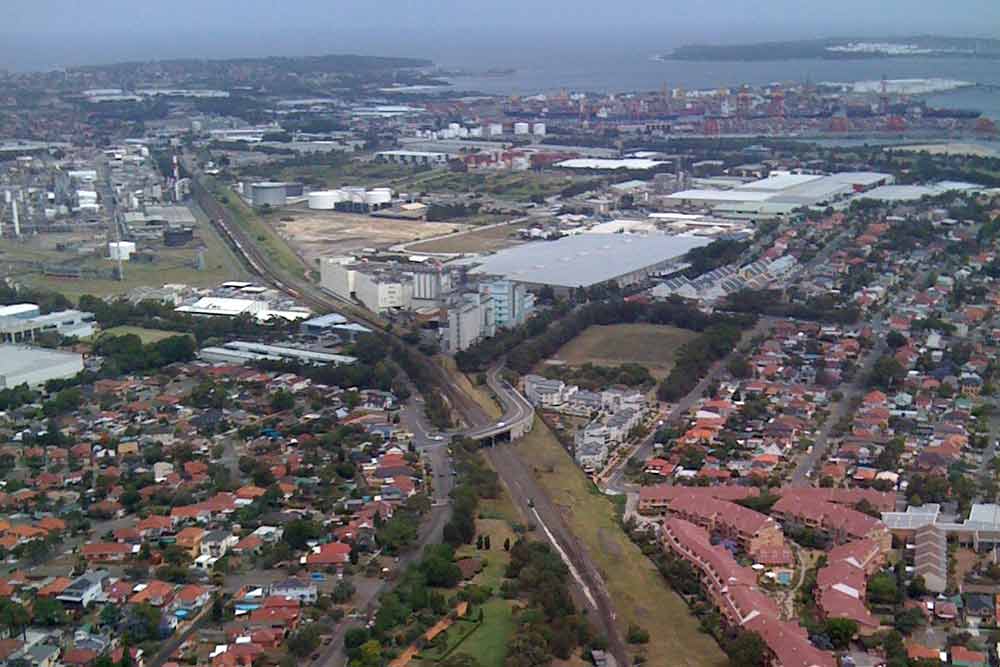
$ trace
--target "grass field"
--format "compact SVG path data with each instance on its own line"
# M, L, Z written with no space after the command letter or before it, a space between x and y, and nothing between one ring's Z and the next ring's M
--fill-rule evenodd
M105 336L120 336L132 334L136 335L141 339L144 344L154 343L167 338L180 335L187 335L180 332L144 328L133 326L118 326L99 332L94 338L99 338Z
M589 362L596 365L611 366L627 363L637 363L648 367L653 374L660 377L665 376L673 366L674 356L679 347L697 336L696 332L665 325L635 324L619 324L615 325L597 325L589 327L581 334L560 348L551 359L573 365L581 365Z
M652 563L629 539L620 526L614 506L583 474L544 424L537 418L533 430L516 445L521 456L533 466L540 482L562 511L571 529L587 551L603 577L616 609L618 625L624 637L631 622L649 630L650 642L644 647L649 667L721 667L728 664L726 657L711 637L700 632L698 623L681 598L673 592Z
M469 231L437 239L433 239L410 245L409 250L416 252L439 253L469 253L493 251L512 246L519 242L510 236L525 225L521 222L502 225L498 225Z
M501 598L493 598L482 606L484 617L483 624L464 640L455 650L455 654L466 654L475 658L481 667L503 667L507 651L507 645L513 632L515 624L512 614L512 602Z

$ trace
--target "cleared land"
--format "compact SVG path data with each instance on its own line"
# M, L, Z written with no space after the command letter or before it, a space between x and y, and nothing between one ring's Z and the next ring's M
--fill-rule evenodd
M516 236L517 230L525 226L523 222L516 222L486 227L410 245L408 249L414 252L437 253L468 253L489 252L513 246L520 243Z
M932 155L954 155L984 157L997 157L1000 152L994 148L977 144L967 143L946 143L942 144L926 144L899 146L893 147L893 150L898 150L916 152L926 152Z
M154 343L167 338L182 335L188 335L180 332L152 329L133 326L120 326L101 331L94 336L95 339L105 336L120 336L132 334L138 336L144 344Z
M124 281L113 279L114 262L107 259L106 230L102 228L70 233L43 233L17 242L7 239L0 241L0 266L4 272L30 285L60 291L72 299L87 294L102 296L123 294L138 286L160 286L166 283L177 283L197 287L211 287L225 281L244 278L249 275L198 208L192 207L197 221L194 241L183 247L172 248L157 244L139 243L139 253L150 252L153 261L136 260L124 263ZM82 278L59 277L45 274L44 267L82 270ZM199 249L203 250L205 270L197 270Z
M646 366L655 376L665 376L673 366L675 354L679 347L697 336L697 332L664 325L636 324L619 324L615 325L597 325L589 327L581 334L560 348L550 361L577 366L589 363L597 365L612 366L628 363L636 363Z
M699 631L699 624L680 597L674 593L652 563L627 536L619 524L616 510L610 499L599 492L574 463L549 430L540 420L536 420L533 430L516 445L521 456L534 467L536 476L551 498L558 504L570 527L599 570L615 606L618 624L624 637L630 624L640 625L650 632L650 642L644 648L649 667L722 667L729 662L712 638Z
M319 211L304 209L286 209L263 218L284 242L291 245L310 266L316 266L316 260L320 257L347 253L369 247L386 247L406 242L428 238L466 229L465 225L450 223L431 223L419 221L380 218L333 211Z

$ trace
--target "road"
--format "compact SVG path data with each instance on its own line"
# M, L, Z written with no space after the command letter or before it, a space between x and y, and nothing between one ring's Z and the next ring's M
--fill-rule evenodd
M824 459L832 430L840 421L848 415L855 401L867 391L867 380L876 362L888 350L883 337L879 335L878 340L865 357L860 367L856 369L852 381L843 391L841 400L834 405L815 438L812 447L799 460L789 479L790 486L810 486L809 474ZM881 323L874 329L881 332Z
M678 401L664 417L664 421L668 423L677 421L684 417L697 403L711 384L722 377L729 362L737 350L733 350L729 355L714 364L709 371L690 392ZM623 494L627 491L624 476L625 466L630 458L649 459L653 452L656 429L653 429L649 435L643 440L630 456L621 457L619 463L605 478L603 489ZM742 335L740 347L754 338L765 334L771 330L777 320L769 317L761 317L753 328L746 331Z
M372 322L372 317L363 315L355 305L336 298L310 282L276 271L229 210L220 205L201 183L198 170L191 160L185 159L184 166L192 176L192 190L203 209L213 220L222 235L243 259L252 272L278 289L322 311L338 311L366 322ZM468 427L467 431L474 433L483 428L489 428L492 420L472 397L466 395L441 367L421 355L418 359L441 393ZM588 578L597 570L575 542L561 515L536 484L534 495L538 518L548 529L556 546L568 554L575 567ZM610 600L601 586L594 595L598 610L595 618L620 664L628 664L623 642L613 622L615 615ZM513 449L497 449L498 474L511 491L535 481L531 472L526 470L520 461L513 463ZM426 544L440 534L450 509L441 494L450 487L447 481L439 487L435 484L435 499L430 518L421 525L420 544ZM351 625L343 623L338 625L334 638L315 663L319 667L340 667L345 661L342 644L343 634ZM503 405L515 408L522 399L510 385L499 379L500 367L491 370L492 386ZM417 444L426 450L432 466L438 471L447 467L447 449ZM359 601L357 608L366 615L374 611L378 595L387 587L387 583L374 592L369 601ZM384 333L398 345L410 346L390 332ZM404 561L409 560L418 555L420 549L414 549ZM379 331L385 330L382 322L374 322ZM577 595L584 594L584 589L578 583ZM528 501L523 497L515 500L522 504Z

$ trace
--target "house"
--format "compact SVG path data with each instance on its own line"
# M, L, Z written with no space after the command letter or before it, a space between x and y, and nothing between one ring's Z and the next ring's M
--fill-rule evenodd
M351 550L350 545L339 542L330 542L317 547L314 551L303 558L304 563L308 566L312 568L339 567L349 562Z
M21 656L32 667L57 667L60 651L60 647L41 643L32 646L25 651L22 651Z
M981 652L970 650L961 646L953 646L951 649L951 663L956 667L988 667L989 663L987 655Z
M187 551L192 558L196 558L201 554L202 541L205 535L206 531L200 527L189 526L180 531L176 536L176 545L181 548Z
M318 588L314 582L300 578L291 578L271 584L268 591L270 596L278 597L296 600L302 603L312 603L316 602L318 595Z
M86 608L102 595L104 582L108 577L108 571L99 570L85 573L74 580L55 598L68 605Z
M178 612L184 612L180 616L187 616L196 612L210 602L211 596L210 591L205 587L193 584L190 584L183 587L177 594L175 598L175 614Z
M121 562L130 559L139 552L140 548L138 545L134 545L119 543L112 543L103 542L99 543L84 544L81 548L80 553L89 563L109 562Z
M210 557L214 559L220 558L226 554L229 548L237 543L238 539L229 532L222 530L216 530L204 534L201 539L200 548L201 555Z
M153 580L146 584L140 584L135 587L135 591L129 601L130 604L138 604L147 603L155 607L166 607L174 598L174 586L170 583L158 580Z

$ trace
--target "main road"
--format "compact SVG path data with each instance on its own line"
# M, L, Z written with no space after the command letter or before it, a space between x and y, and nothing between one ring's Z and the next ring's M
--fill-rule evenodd
M537 484L532 473L514 455L513 450L493 449L490 457L500 477L526 517L534 516L545 529L546 538L570 561L571 568L581 574L573 579L577 599L592 600L597 613L591 616L598 630L607 638L613 654L620 665L628 665L624 643L614 622L615 613L610 599L596 575L596 568L576 541L560 513ZM383 323L366 314L355 305L333 297L306 279L290 275L271 266L269 258L257 248L256 243L229 209L219 203L200 181L200 173L192 160L185 158L184 166L192 176L192 191L199 204L224 238L244 261L252 272L271 285L321 311L338 311L370 323L384 331ZM500 376L502 368L498 365L488 372L489 385L504 406L506 419L494 422L471 396L466 395L445 370L418 352L411 351L453 409L468 426L462 434L483 439L510 430L508 423L524 426L529 418L525 411L525 399ZM448 515L447 498L442 495L452 482L439 474L434 478L435 496L431 517L421 527L420 544L427 544L439 538ZM348 623L340 623L332 640L316 662L317 667L339 667L345 663L342 642ZM425 442L423 446L435 471L448 470L447 478L451 477L446 448ZM379 594L387 587L387 583L378 588L360 611L368 616L375 611ZM394 343L411 349L406 343L390 332L384 332ZM528 497L518 491L532 489L535 507L529 507ZM415 557L419 550L414 550L401 565Z

